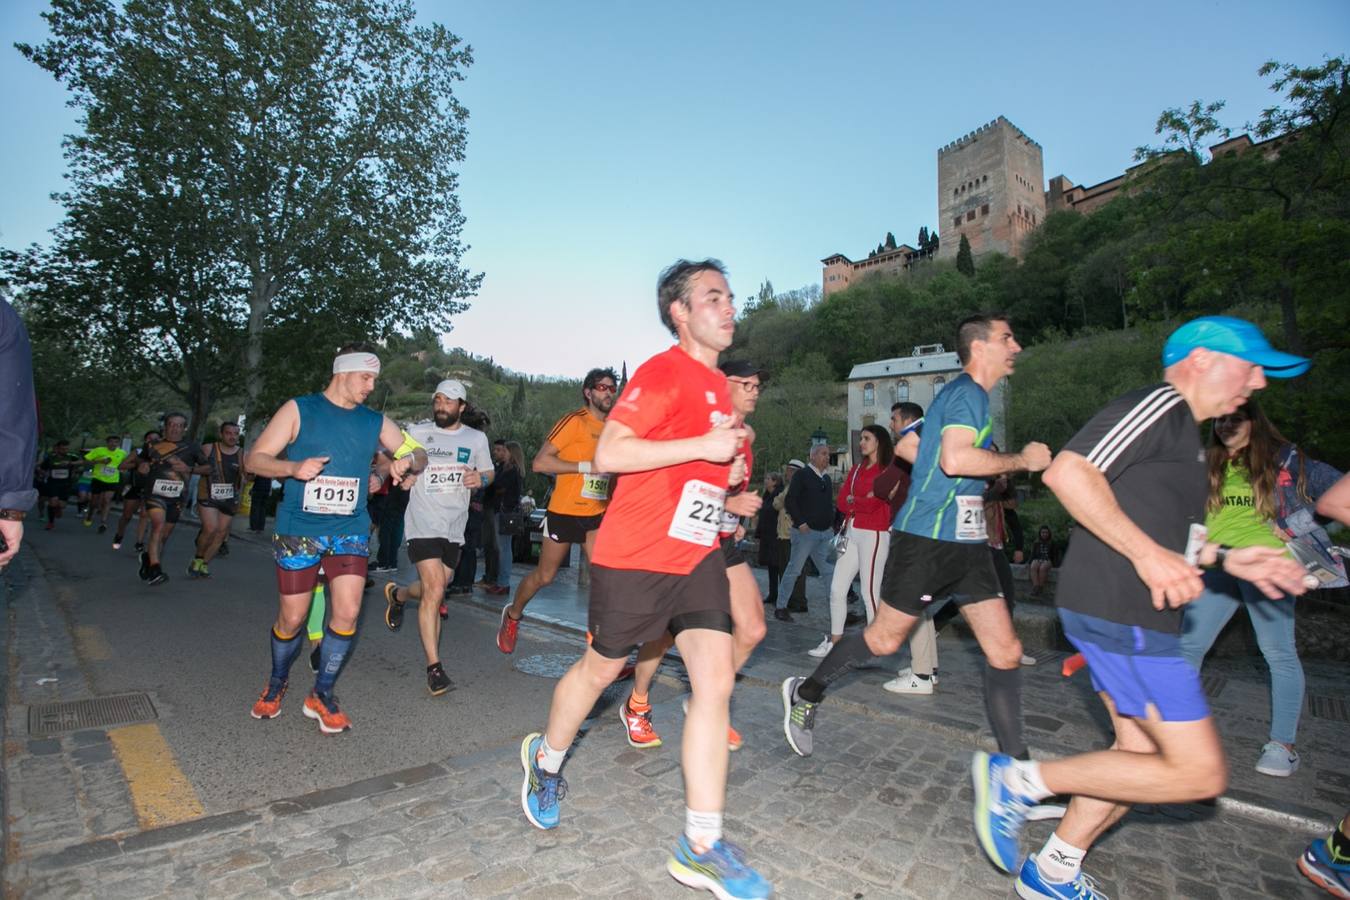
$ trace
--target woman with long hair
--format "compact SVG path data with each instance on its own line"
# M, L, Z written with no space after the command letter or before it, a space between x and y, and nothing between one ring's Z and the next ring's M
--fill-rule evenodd
M1207 455L1209 490L1206 519L1209 540L1230 547L1266 546L1283 547L1290 538L1307 538L1328 545L1328 539L1314 520L1312 511L1319 496L1334 484L1341 474L1332 467L1308 458L1280 433L1251 398L1236 412L1214 419ZM1291 595L1272 601L1255 586L1214 568L1204 574L1205 591L1184 609L1181 651L1197 670L1214 641L1240 605L1246 608L1271 675L1271 729L1256 766L1257 772L1280 777L1292 775L1300 761L1294 745L1304 695L1304 675L1295 644L1295 604Z
M785 561L780 557L778 540L779 518L780 514L773 502L784 489L783 477L777 471L765 474L764 486L762 492L762 503L756 522L756 537L758 541L758 561L768 572L769 593L764 599L765 604L776 605L780 575Z
M488 489L496 514L498 560L495 585L485 587L486 592L493 595L506 595L510 593L510 578L514 559L513 548L515 532L509 517L519 513L523 485L524 457L521 445L515 441L495 441L493 447L494 458L499 467L492 483Z
M889 502L872 496L873 481L891 464L894 454L891 436L884 427L869 424L863 428L858 442L862 459L854 465L845 478L836 502L837 508L844 518L841 534L847 543L836 563L830 590L831 633L816 647L807 652L814 657L823 657L841 639L847 612L847 593L855 577L861 576L862 595L868 624L875 615L882 576L889 549L891 517Z

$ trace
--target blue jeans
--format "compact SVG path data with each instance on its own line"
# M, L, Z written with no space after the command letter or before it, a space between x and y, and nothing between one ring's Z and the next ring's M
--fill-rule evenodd
M808 557L814 561L817 571L829 584L834 566L828 559L830 543L834 535L831 529L803 531L794 527L791 533L790 544L791 548L789 560L782 576L776 608L785 609Z
M496 585L509 588L513 561L513 535L498 531L497 535L498 563Z
M1304 673L1296 651L1294 599L1288 595L1278 600L1270 600L1254 585L1221 571L1211 570L1204 574L1205 591L1196 600L1184 607L1181 647L1185 659L1198 670L1207 652L1240 605L1244 604L1254 628L1259 646L1271 673L1272 716L1270 740L1288 744L1295 742L1305 689Z

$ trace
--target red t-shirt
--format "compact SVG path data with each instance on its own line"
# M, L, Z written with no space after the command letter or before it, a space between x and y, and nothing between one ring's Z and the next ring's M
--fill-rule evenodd
M592 563L609 568L687 575L714 549L731 466L699 460L659 469L625 474L618 480L597 535ZM733 415L729 394L723 373L701 364L676 345L639 366L607 418L630 428L639 439L665 441L701 436Z
M860 463L855 465L845 478L837 499L837 507L845 517L853 516L852 526L877 531L885 531L890 528L892 517L889 502L872 496L873 484L883 467ZM852 503L848 498L852 495Z

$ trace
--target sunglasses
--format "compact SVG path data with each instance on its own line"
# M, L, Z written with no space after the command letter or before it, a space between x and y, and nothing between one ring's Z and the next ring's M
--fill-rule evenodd
M752 382L735 379L728 379L728 383L736 384L749 393L757 393L761 391L762 385L758 382Z
M613 384L603 383L594 386L589 390L602 393L617 393L617 386Z

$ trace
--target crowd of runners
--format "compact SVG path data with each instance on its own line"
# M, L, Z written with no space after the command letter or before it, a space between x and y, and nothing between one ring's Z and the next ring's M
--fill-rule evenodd
M1273 350L1255 325L1225 316L1196 319L1175 330L1162 349L1164 381L1108 402L1058 453L1034 440L1015 453L993 447L990 390L1015 370L1020 348L1007 316L970 316L955 335L962 371L925 410L898 403L889 430L871 426L862 445L866 478L852 478L836 502L854 525L833 585L831 634L812 652L818 667L781 683L782 738L802 758L830 736L825 698L832 686L913 638L914 664L886 688L903 693L930 693L936 680L932 609L944 602L965 618L985 657L984 704L998 752L972 755L973 825L980 846L1022 897L1103 897L1082 864L1095 841L1136 803L1183 803L1215 797L1227 788L1227 762L1194 664L1182 650L1182 614L1216 572L1250 586L1254 594L1284 600L1316 586L1308 567L1269 541L1229 545L1205 530L1211 484L1199 424L1236 415L1267 379L1302 375L1309 361ZM532 470L553 477L539 562L502 608L495 642L504 655L514 652L526 607L579 544L591 563L587 647L557 684L542 729L520 741L521 810L537 829L562 826L566 760L584 721L607 686L630 673L634 684L619 708L627 739L634 748L661 746L648 692L658 665L673 644L689 676L682 745L686 822L666 865L674 879L724 898L761 898L774 889L723 831L729 754L745 741L729 717L736 674L766 634L765 606L740 540L764 501L750 486L755 479L753 417L765 373L751 363L720 360L735 335L735 308L723 265L712 259L673 264L659 276L656 309L676 344L642 364L624 386L610 369L594 368L582 382L583 405L556 422L533 459ZM270 672L250 714L260 720L278 716L307 630L315 678L301 709L330 735L352 728L333 691L354 640L371 549L367 499L386 479L408 494L404 537L416 580L384 586L385 625L397 631L413 602L432 695L451 687L438 651L445 596L460 561L472 494L498 477L501 459L482 431L465 423L466 387L445 379L432 392L429 422L405 429L364 405L380 373L380 359L368 345L349 345L337 353L327 388L282 404L245 455L232 422L204 447L184 438L186 419L172 414L131 453L117 439L81 455L58 443L39 466L50 528L85 469L92 479L84 522L106 532L113 486L132 475L112 544L119 548L135 516L142 578L163 583L162 554L195 474L200 527L189 575L202 578L226 541L245 477L289 479L272 538L279 600L270 632ZM1060 567L1056 600L1064 633L1083 658L1115 732L1108 750L1038 763L1024 736L1021 668L1030 663L1014 630L1002 524L988 517L990 483L1017 473L1037 473L1078 524ZM1338 896L1350 897L1350 842L1343 829L1309 847L1300 870ZM1068 802L1045 846L1025 854L1018 839L1023 822L1056 796ZM1344 479L1311 498L1321 515L1350 520L1349 486ZM841 597L855 575L861 578L867 627L845 632ZM777 602L782 611L800 567L795 557ZM803 546L820 529L802 522Z

